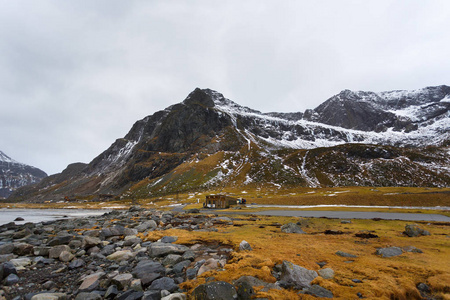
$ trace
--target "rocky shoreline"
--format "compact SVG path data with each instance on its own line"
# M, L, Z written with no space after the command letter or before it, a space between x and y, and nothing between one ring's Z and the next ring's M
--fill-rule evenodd
M178 286L187 280L193 279L207 271L223 268L233 250L230 246L201 244L187 245L176 244L177 237L165 236L156 242L144 241L138 236L144 236L151 231L161 231L173 228L189 230L216 231L215 224L231 223L231 219L224 217L210 218L206 216L186 213L151 210L145 210L138 207L133 207L126 211L113 211L100 216L17 225L13 222L0 226L0 274L2 281L0 299L79 299L165 299L187 299L186 291ZM236 287L226 282L211 282L198 287L189 297L196 299L238 299L245 299L250 297L252 290L248 281L259 281L250 276L239 281ZM239 247L244 251L252 249L244 240ZM271 288L281 288L272 284L262 283Z

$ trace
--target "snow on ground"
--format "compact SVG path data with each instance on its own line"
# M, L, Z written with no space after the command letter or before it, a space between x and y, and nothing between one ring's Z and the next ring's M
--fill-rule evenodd
M259 205L251 204L245 206L252 208L258 207L263 208L292 208L296 209L317 208L368 208L391 209L416 209L437 210L449 210L450 207L444 206L429 207L409 206L375 206L353 205Z

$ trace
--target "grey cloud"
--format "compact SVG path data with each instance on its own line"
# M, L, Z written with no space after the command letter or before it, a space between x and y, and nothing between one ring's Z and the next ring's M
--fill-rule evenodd
M314 108L329 97L344 89L381 91L395 89L413 89L430 85L449 84L448 35L445 29L450 27L450 4L446 1L255 1L94 1L18 0L0 2L0 149L17 160L37 166L50 173L60 172L67 164L77 161L88 162L103 151L117 138L124 136L135 121L181 100L196 87L215 89L236 102L263 111L303 111L308 108Z

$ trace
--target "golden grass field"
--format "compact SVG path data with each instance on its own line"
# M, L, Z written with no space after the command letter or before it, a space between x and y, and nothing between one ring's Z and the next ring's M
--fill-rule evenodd
M421 282L427 283L432 289L437 299L450 299L450 251L449 224L419 224L425 229L431 231L431 236L407 237L402 234L407 221L396 221L353 220L351 224L341 224L340 220L322 219L304 219L285 217L264 217L236 216L238 220L232 225L222 225L217 232L197 232L173 229L164 231L156 231L142 237L146 240L156 240L165 235L179 236L177 243L187 244L204 243L218 243L229 245L238 251L240 241L245 240L252 246L253 251L233 252L232 257L223 270L209 272L183 285L184 289L191 290L209 277L230 282L244 275L252 275L268 282L276 282L271 273L273 266L286 260L311 270L317 270L321 268L315 263L325 261L335 272L335 278L326 280L318 276L313 282L332 291L336 299L357 299L358 292L368 299L421 299L416 285ZM377 247L397 246L399 247L414 246L420 249L425 253L404 253L399 257L383 258L374 255ZM294 290L270 290L270 292L258 294L271 299L300 299ZM300 221L306 234L284 234L275 224L282 224ZM354 236L354 233L369 231L380 237L372 239L362 239ZM354 254L359 257L352 259L340 257L334 254L339 250ZM345 233L341 235L324 235L326 229L340 230ZM351 279L359 279L364 283L354 284ZM311 296L302 295L302 299L315 299ZM348 264L349 259L355 261Z

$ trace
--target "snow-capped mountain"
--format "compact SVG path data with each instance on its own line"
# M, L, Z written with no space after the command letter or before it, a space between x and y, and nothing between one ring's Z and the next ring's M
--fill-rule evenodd
M6 198L15 190L20 187L40 182L41 179L46 177L48 175L46 173L39 169L16 161L11 158L1 151L0 152L0 198Z
M412 91L397 91L377 93L344 91L332 97L313 110L291 113L262 113L256 110L238 105L217 92L209 89L194 89L183 102L176 104L136 122L126 136L118 140L86 166L70 167L59 176L52 176L41 182L34 190L22 189L12 196L23 200L33 195L36 199L74 197L110 194L119 196L135 194L139 197L214 187L261 185L267 184L313 186L364 185L448 186L450 181L450 161L448 157L450 140L450 86L438 86Z

